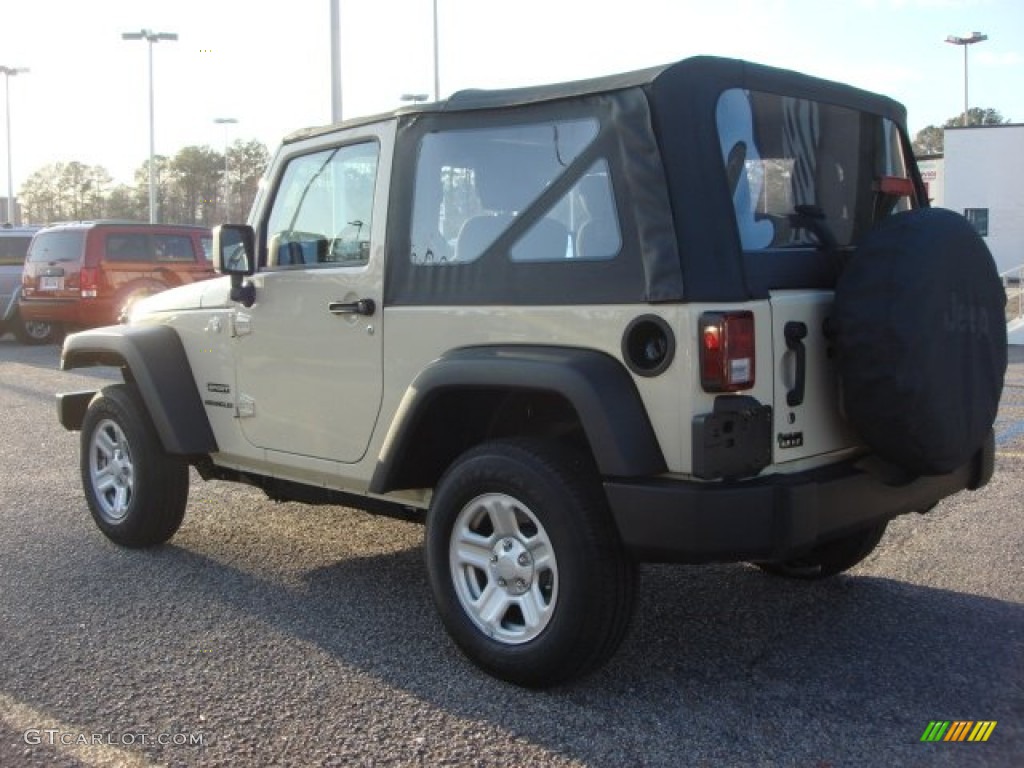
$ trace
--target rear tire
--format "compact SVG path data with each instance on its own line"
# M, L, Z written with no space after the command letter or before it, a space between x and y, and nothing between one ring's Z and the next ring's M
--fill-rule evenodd
M62 329L58 324L36 321L26 321L21 318L20 313L16 312L10 322L10 329L20 343L28 345L37 345L52 344L58 342L62 335Z
M777 563L757 563L758 567L772 575L804 580L816 580L831 577L849 569L858 564L871 554L880 542L887 527L887 521L877 525L857 531L844 537L820 544L805 555L788 561Z
M495 677L523 686L543 687L565 682L599 667L616 651L626 633L633 606L637 568L624 549L604 497L596 471L586 459L552 442L537 440L491 442L477 447L458 458L437 486L426 522L426 563L435 602L447 631L471 661Z
M183 458L165 452L135 387L125 384L108 386L94 397L88 408L82 425L80 466L83 488L95 523L109 539L123 546L137 548L161 544L173 536L183 520L188 494L188 465Z

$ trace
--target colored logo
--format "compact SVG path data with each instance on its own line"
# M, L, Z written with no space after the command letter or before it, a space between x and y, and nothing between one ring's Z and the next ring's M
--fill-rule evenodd
M988 741L998 721L931 721L920 738L921 742L936 742L940 741L955 742L969 741L974 742Z

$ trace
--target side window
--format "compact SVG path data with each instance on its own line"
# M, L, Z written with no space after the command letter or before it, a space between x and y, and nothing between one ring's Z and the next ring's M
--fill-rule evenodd
M529 229L511 248L509 254L512 261L551 261L564 259L605 260L614 258L621 251L622 241L613 187L607 161L602 159L594 164L554 207L550 218L563 224L567 233L566 248L561 250L543 245L550 227L545 218Z
M195 255L193 251L191 238L187 236L173 235L154 235L153 242L156 260L162 262L187 262L195 261Z
M13 236L11 237L0 237L0 265L7 266L19 266L23 264L27 253L31 238L22 236Z
M140 262L151 261L153 257L150 247L148 235L140 233L109 233L106 238L105 255L105 261L122 262Z
M375 141L333 148L294 158L286 167L267 223L267 240L271 263L282 267L297 266L361 266L369 261L371 221L379 148Z
M598 122L593 118L476 129L443 131L426 135L420 144L413 204L410 261L418 266L476 262L533 205L598 135ZM574 239L578 229L588 217L583 208L582 180L566 194L545 207L539 216L509 244L509 258L515 261L550 261L576 257ZM595 176L603 175L607 185L607 165L600 163L602 171L592 169Z

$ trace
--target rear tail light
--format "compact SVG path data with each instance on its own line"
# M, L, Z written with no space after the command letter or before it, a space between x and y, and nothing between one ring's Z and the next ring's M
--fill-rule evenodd
M86 267L82 267L79 274L80 294L81 298L96 298L98 294L99 270L95 268Z
M752 388L755 383L755 327L753 313L748 311L732 312L705 312L700 316L699 331L701 382L703 389L708 392L732 392Z

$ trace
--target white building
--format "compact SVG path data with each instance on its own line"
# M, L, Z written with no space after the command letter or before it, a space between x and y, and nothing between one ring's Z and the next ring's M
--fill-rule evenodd
M1006 124L945 129L943 169L940 169L941 191L930 185L929 193L934 205L951 209L964 215L973 223L985 240L1001 273L1024 264L1024 124Z

